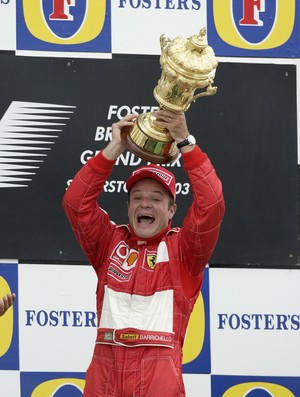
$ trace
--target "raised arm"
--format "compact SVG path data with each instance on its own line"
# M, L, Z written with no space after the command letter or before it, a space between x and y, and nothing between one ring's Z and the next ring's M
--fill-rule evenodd
M101 261L101 256L105 255L104 248L108 246L110 234L114 226L110 221L107 213L99 207L97 200L117 158L126 149L121 141L120 134L121 130L124 126L131 125L136 115L128 115L123 119L112 125L112 139L106 147L96 156L88 161L77 174L68 188L63 198L63 207L70 222L74 233L82 248L85 254L96 269L96 271Z
M218 177L214 168L209 159L201 150L197 145L190 153L183 154L184 166L189 178L193 194L193 203L189 209L182 228L181 237L181 245L185 263L188 269L189 274L193 276L199 276L208 262L215 248L219 235L221 225L225 211L225 206L221 182Z
M200 275L212 254L218 239L221 223L224 215L225 207L222 189L222 185L216 173L214 168L206 154L202 152L198 145L187 145L180 149L184 163L184 167L188 175L193 193L193 202L186 217L181 231L180 244L180 251L189 274L196 277ZM189 132L184 113L161 110L156 112L157 121L155 122L158 126L167 128L176 142L181 143L189 136Z

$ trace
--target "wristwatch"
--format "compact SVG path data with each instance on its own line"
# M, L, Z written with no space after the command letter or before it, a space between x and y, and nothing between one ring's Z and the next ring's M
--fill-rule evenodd
M182 141L177 144L177 148L180 149L185 146L191 146L196 144L196 140L194 136L193 135L189 135L186 139Z

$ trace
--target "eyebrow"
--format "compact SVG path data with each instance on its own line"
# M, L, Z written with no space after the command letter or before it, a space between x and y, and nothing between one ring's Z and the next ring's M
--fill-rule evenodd
M141 189L137 188L139 189L135 189L131 191L131 194L143 192L145 190ZM163 195L163 192L160 190L155 190L150 193L152 194L157 194L157 193L161 195Z

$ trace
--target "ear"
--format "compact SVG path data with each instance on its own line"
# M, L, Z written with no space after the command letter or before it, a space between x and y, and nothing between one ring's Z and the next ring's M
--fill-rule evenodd
M171 220L175 214L177 209L177 205L175 204L174 204L170 206L169 211L169 220Z

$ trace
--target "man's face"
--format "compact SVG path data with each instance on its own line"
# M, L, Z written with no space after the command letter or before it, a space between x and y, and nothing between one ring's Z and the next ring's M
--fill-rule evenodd
M143 179L134 184L130 191L128 206L128 211L129 223L138 237L145 238L150 238L161 232L165 228L168 226L169 222L175 214L176 208L175 204L170 205L170 195L164 186L157 181L149 178Z

